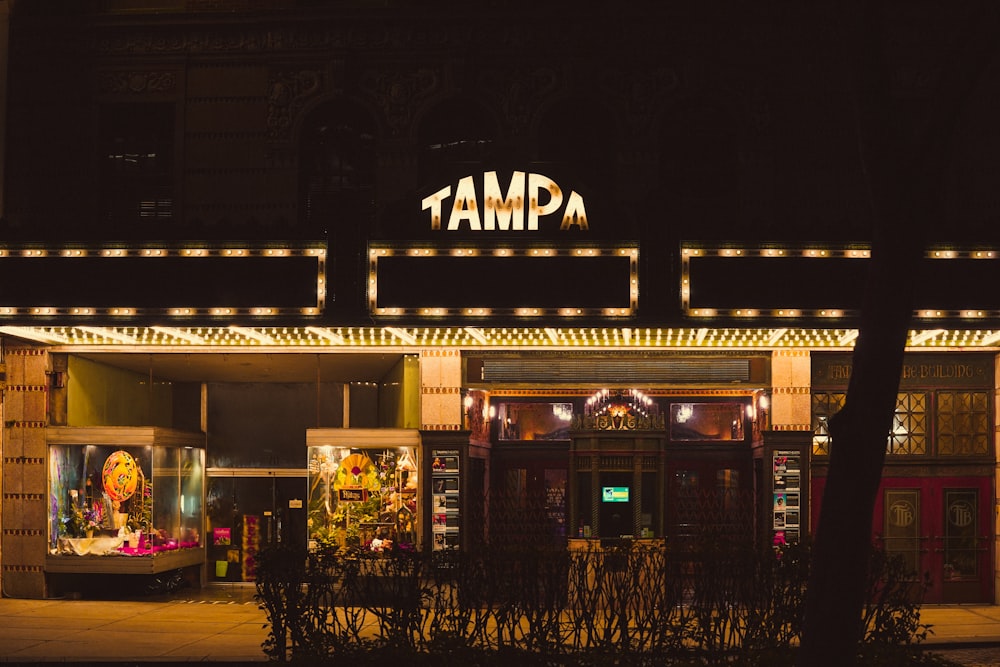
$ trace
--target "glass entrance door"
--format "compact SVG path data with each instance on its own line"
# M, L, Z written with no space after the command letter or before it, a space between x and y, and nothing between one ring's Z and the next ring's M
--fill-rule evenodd
M897 478L885 480L876 509L876 517L880 517L881 531L878 535L887 552L902 557L906 566L918 576L929 574L930 586L925 599L929 603L967 603L992 601L992 581L990 524L991 488L987 478L929 478L906 480Z
M254 470L241 470L238 474L209 474L207 482L206 507L209 581L255 581L256 553L268 546L286 542L305 547L306 527L302 504L306 491L306 479L304 471L291 471L279 476L273 471L262 471L260 476L252 476Z

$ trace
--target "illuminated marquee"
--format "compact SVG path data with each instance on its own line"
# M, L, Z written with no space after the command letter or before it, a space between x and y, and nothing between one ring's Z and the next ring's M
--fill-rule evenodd
M482 206L473 176L463 177L458 181L447 223L447 231L459 231L464 224L472 231L538 231L540 218L562 212L560 231L576 227L583 230L589 229L583 197L573 190L565 199L562 190L551 178L541 174L514 171L506 191L502 191L496 171L486 171L482 178ZM431 230L441 230L446 201L452 197L452 186L447 186L421 200L422 211L430 211Z
M798 247L780 246L715 246L685 241L681 246L681 304L687 316L702 319L723 317L746 318L774 317L784 319L814 318L837 319L857 317L860 313L871 249L863 245ZM955 285L992 285L1000 281L1000 250L982 247L969 249L933 247L924 251L924 255L907 276L899 276L917 285L913 317L924 320L958 319L971 321L1000 318L1000 295L994 290L956 290ZM922 338L918 337L909 344L922 344Z
M232 244L221 246L168 247L163 245L128 247L24 247L0 246L0 319L64 316L82 317L109 316L123 319L163 314L173 319L230 317L237 315L268 317L291 315L319 315L324 311L326 298L326 247L317 244L261 247Z
M486 317L499 316L535 317L549 315L572 317L591 315L626 317L633 315L638 305L638 246L632 243L606 247L595 245L547 245L489 248L462 246L377 244L369 245L368 297L370 313L375 316L398 316L402 315Z

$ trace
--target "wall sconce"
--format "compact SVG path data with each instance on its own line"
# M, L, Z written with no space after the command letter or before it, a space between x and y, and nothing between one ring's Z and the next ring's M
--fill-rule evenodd
M757 395L755 412L757 416L758 428L761 430L767 430L769 427L768 419L769 397L766 392L762 392Z

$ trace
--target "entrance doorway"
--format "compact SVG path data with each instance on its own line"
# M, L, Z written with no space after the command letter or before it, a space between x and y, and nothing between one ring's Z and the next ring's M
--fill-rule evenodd
M992 489L989 478L965 477L952 478L886 479L876 502L875 515L876 534L888 553L902 556L906 564L917 574L930 574L930 587L924 599L929 603L974 603L993 602L990 511L993 505Z
M512 447L508 449L495 451L489 506L489 535L491 540L501 540L505 543L525 542L529 544L560 543L566 539L566 500L568 471L566 449Z
M668 459L666 472L667 480L666 508L667 534L679 541L694 540L700 535L708 533L736 538L752 539L756 507L753 494L753 483L749 457L717 454L713 456L674 458Z
M228 471L224 474L210 471L207 480L206 502L208 565L208 581L255 581L256 554L264 548L281 543L305 547L306 531L304 502L306 490L306 479L304 471L262 471L255 477L253 469L240 469L238 475Z

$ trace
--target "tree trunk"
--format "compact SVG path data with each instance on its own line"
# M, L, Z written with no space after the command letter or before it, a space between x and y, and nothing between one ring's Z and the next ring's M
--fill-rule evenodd
M913 306L914 270L922 255L925 233L932 224L943 220L937 198L944 185L947 151L957 116L995 52L995 31L1000 22L999 2L985 1L961 23L956 50L944 67L940 88L917 139L903 135L900 120L892 115L882 56L882 3L857 1L843 4L842 42L854 76L860 159L867 178L874 221L872 256L845 406L830 422L831 456L814 544L799 664L805 667L842 667L855 663L862 634L861 619L870 551L873 511L880 483Z

